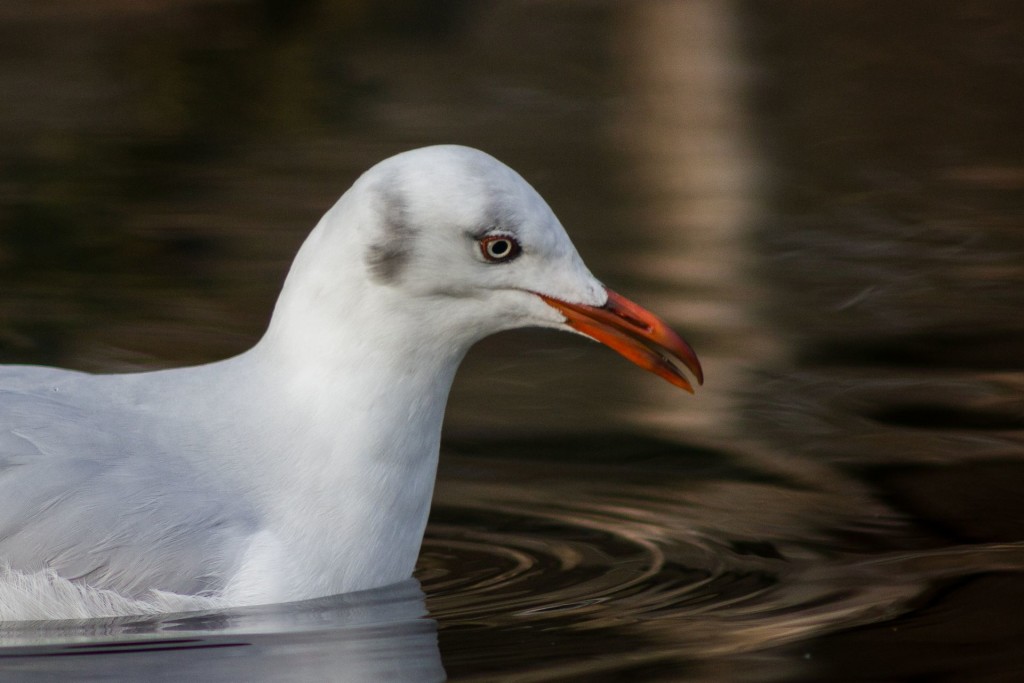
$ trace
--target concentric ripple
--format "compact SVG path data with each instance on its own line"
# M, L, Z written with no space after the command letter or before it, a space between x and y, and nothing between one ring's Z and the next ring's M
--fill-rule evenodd
M528 647L535 680L613 671L621 674L641 662L650 663L756 651L848 626L880 620L899 613L968 556L981 567L1021 561L1022 548L972 548L951 560L949 551L864 555L857 544L898 529L901 522L867 503L841 508L833 492L816 490L743 469L724 454L699 454L679 446L662 444L663 456L675 450L676 459L651 455L652 442L639 442L630 452L640 456L625 462L595 454L587 461L547 458L544 445L518 443L507 451L521 457L507 458L499 446L469 446L447 452L418 571L431 615L439 622L443 658L450 675L480 671L483 664L513 670ZM613 653L602 663L578 658L587 652Z

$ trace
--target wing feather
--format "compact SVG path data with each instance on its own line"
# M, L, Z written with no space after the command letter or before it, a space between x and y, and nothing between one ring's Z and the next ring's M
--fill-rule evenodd
M234 571L256 526L254 513L236 502L240 497L201 477L170 437L176 430L139 428L155 418L111 396L88 375L47 368L8 366L0 369L0 562L19 572L53 571L64 578L134 598L155 590L195 595L216 593Z

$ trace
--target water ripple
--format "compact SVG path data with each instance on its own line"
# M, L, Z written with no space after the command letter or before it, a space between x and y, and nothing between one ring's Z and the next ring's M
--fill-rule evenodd
M471 662L479 672L479 642L489 643L488 663L515 669L517 654L496 646L495 629L509 632L522 645L551 650L535 662L539 678L616 670L637 662L620 657L630 651L648 661L755 652L842 628L891 618L919 600L939 581L970 571L1024 566L1024 546L1012 544L941 549L925 547L869 554L858 547L858 539L892 535L895 528L913 536L895 513L883 514L878 507L827 513L819 503L833 494L790 483L739 476L725 454L719 473L696 468L691 478L667 468L658 479L617 462L598 461L567 474L566 465L540 458L491 457L448 453L418 571L432 616L438 619L448 673L460 673L460 662ZM618 653L608 664L568 664L583 652ZM634 476L643 476L644 486L631 486ZM765 509L751 517L751 506Z

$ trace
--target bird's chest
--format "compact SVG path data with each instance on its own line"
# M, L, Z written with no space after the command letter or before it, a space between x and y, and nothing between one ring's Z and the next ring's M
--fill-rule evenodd
M393 430L374 430L335 435L330 441L320 440L316 447L322 450L316 458L306 457L272 479L264 532L253 541L245 562L249 583L275 594L275 599L302 599L387 585L409 577L414 569L429 511L438 461L440 418L436 427L412 420Z

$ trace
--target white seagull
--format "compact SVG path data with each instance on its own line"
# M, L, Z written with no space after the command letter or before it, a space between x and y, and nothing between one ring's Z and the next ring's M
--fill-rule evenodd
M671 358L703 380L693 349L653 314L606 288L588 271L549 205L517 173L482 151L447 144L415 150L385 160L364 173L319 222L294 260L264 337L240 356L206 365L143 373L97 375L38 366L0 366L0 620L82 618L278 603L384 586L412 576L432 500L445 402L457 367L474 342L502 330L534 325L577 332L604 343L633 362L691 392L692 387Z

